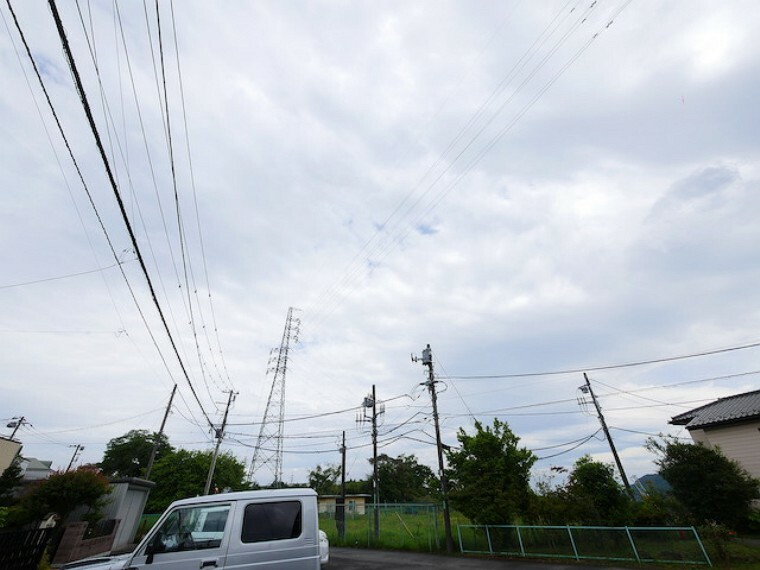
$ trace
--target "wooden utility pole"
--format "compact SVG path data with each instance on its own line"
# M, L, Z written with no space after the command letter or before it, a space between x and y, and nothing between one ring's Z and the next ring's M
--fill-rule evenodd
M229 396L222 423L221 428L216 430L217 443L213 454L210 467L203 494L208 495L209 493L214 473L220 446L223 438L229 410L235 397L236 393L231 390L230 389Z
M163 417L159 431L155 438L144 476L145 480L149 480L156 455L164 430L167 419L170 412L173 401L177 388L176 382L173 387L169 401Z
M607 439L620 474L625 487L628 493L632 495L632 490L622 464L607 426L605 419L592 388L587 374L584 372L585 386L581 386L581 390L589 393L594 405L600 422Z

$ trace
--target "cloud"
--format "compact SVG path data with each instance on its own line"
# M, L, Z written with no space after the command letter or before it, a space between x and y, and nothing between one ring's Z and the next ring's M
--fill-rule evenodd
M750 3L629 6L606 27L617 5L600 6L560 42L580 15L561 12L559 6L397 2L384 5L265 4L185 5L175 11L183 89L180 93L173 35L166 30L165 57L178 198L171 178L154 20L149 43L143 10L120 4L121 29L110 5L91 7L103 97L75 6L61 9L99 128L168 323L203 406L218 423L228 372L239 394L232 416L245 442L255 440L273 378L265 373L270 349L280 343L288 307L301 308L302 338L290 354L285 417L320 416L287 424L286 471L297 481L315 464L338 461L333 436L350 431L352 475L368 471L368 435L356 430L355 409L373 384L387 403L383 452L412 453L434 466L431 430L429 397L420 387L425 371L408 358L430 342L438 360L444 440L453 444L458 427L500 416L531 446L548 447L592 434L599 425L574 402L582 374L496 379L446 379L450 376L550 371L671 356L756 340L757 156L758 51L752 41L757 17ZM107 440L133 428L155 429L174 380L182 395L168 424L173 442L207 448L210 433L183 377L136 263L124 267L145 320L117 270L1 291L3 385L8 415L25 414L43 436L25 432L26 451L67 465L71 443L86 443L85 461L97 461ZM0 40L3 201L0 215L4 285L104 267L114 259L35 83L32 88L62 167L57 164L7 33ZM598 373L591 380L660 400L667 406L609 389L599 391L611 426L648 433L665 432L670 415L695 402L754 387L754 377L655 389L659 385L757 369L757 351L740 351L714 357ZM131 247L45 8L23 4L18 14L117 255ZM646 435L619 431L621 454L636 475L653 469L641 447ZM568 467L582 453L605 454L605 441L593 440L552 460ZM599 30L604 30L544 94L541 90ZM390 430L408 420L415 431L396 441ZM228 439L224 444L248 459L252 451ZM300 439L303 433L327 435L325 441ZM183 222L183 252L176 212ZM185 118L192 159L186 153Z

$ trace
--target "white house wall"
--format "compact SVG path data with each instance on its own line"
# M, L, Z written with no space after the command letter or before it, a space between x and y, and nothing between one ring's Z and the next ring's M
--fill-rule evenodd
M690 435L695 442L700 443L712 448L719 447L724 455L735 460L754 477L760 478L760 420L745 423L701 429L690 430Z

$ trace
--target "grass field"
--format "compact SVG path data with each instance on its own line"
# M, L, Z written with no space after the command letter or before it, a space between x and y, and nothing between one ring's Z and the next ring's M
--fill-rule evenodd
M364 515L346 514L345 538L340 539L334 515L320 515L320 528L327 533L330 543L339 546L385 548L431 552L442 550L444 543L444 530L442 512L434 506L420 505L400 505L381 508L379 516L380 538L375 538L374 525L374 516L369 508ZM452 525L467 522L460 516L456 521L452 519Z

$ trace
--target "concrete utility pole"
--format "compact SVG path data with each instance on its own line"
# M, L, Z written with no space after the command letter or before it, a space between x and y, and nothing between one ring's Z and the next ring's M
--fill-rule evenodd
M454 548L451 525L448 495L447 481L444 468L443 449L441 438L437 405L437 396L435 386L436 382L435 378L430 343L426 347L422 352L422 364L428 368L428 381L422 384L428 387L431 395L435 431L436 437L437 451L441 489L443 500L443 512L446 547L447 553L453 553ZM419 360L417 357L412 356L412 360L415 362Z
M379 517L379 483L377 459L377 438L378 432L377 428L378 410L375 384L372 387L372 393L364 398L362 405L363 410L357 413L357 425L366 422L371 422L372 428L373 454L373 490L375 538L379 539L380 534ZM371 416L366 415L368 409L372 409ZM384 413L381 409L380 414Z
M223 438L229 410L234 400L236 393L231 390L230 389L229 396L222 423L221 428L216 430L217 443L214 451L203 494L208 495L209 493L214 473L220 446Z
M340 448L342 458L341 461L341 493L336 506L336 522L340 538L345 538L345 511L346 489L346 454L345 431L342 431L342 444Z
M85 448L85 447L79 444L73 445L68 446L76 448L75 449L71 459L65 471L65 472L69 472L72 467L78 456Z
M632 490L622 464L607 426L605 419L592 388L588 377L586 373L584 373L585 385L580 387L581 391L590 395L596 409L599 421L606 436L624 485L628 493L632 495Z
M379 539L380 534L379 515L379 484L377 458L377 410L376 389L373 383L372 390L372 399L371 403L372 411L372 429L373 451L373 475L374 513L375 538Z
M159 444L164 431L165 426L173 401L177 388L176 382L173 387L169 401L158 433L155 438L144 477L148 481L150 476Z

